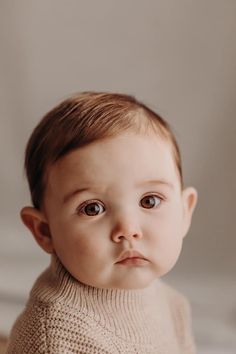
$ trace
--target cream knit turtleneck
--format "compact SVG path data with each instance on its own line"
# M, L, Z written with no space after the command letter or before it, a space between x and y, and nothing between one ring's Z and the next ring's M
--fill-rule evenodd
M156 280L148 287L144 289L129 290L123 289L106 289L96 288L80 283L69 274L57 258L53 256L50 267L38 278L32 290L24 311L17 320L11 332L7 354L98 354L102 353L113 354L123 353L132 354L190 354L195 353L195 347L192 335L191 325L190 308L186 298L161 280Z

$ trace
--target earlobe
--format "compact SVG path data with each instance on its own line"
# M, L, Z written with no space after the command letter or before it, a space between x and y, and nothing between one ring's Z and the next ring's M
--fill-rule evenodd
M22 220L26 227L30 230L36 241L43 250L48 253L53 253L54 251L52 239L48 223L45 217L44 218L44 214L35 208L31 207L25 207L21 210L20 215Z
M183 204L183 216L184 220L183 231L183 237L185 237L189 230L191 223L193 213L197 204L198 195L196 189L192 187L188 187L182 192Z

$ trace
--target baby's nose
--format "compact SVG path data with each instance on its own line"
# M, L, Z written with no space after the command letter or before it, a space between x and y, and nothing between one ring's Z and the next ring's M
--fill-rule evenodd
M121 220L116 223L112 231L112 233L111 237L114 242L120 242L125 239L129 241L134 240L132 239L137 239L137 240L142 238L142 232L141 227L139 223L136 219L127 218Z

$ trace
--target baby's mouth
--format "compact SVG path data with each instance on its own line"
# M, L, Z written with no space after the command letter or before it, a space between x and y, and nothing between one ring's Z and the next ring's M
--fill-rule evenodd
M121 264L144 264L148 261L144 256L143 254L136 250L131 249L123 251L116 262L116 263Z

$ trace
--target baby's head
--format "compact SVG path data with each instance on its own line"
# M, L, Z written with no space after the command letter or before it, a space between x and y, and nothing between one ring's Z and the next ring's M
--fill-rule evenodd
M192 215L197 201L197 192L193 187L183 188L183 182L180 153L176 140L167 122L146 106L130 96L119 94L86 92L70 97L49 112L38 124L31 136L26 149L25 166L31 193L33 207L24 207L21 212L22 221L31 231L40 247L49 253L55 253L65 267L75 278L83 283L100 288L123 288L130 289L146 287L155 279L169 272L177 261L181 251L183 239L190 227Z

